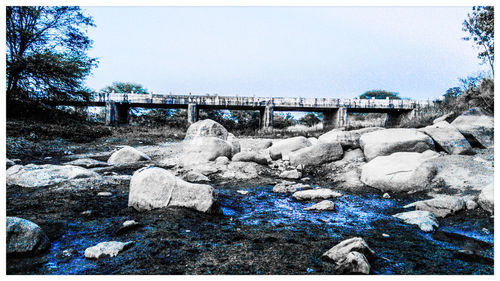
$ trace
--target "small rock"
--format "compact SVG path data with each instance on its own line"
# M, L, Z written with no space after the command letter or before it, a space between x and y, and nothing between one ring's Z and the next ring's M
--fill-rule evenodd
M323 188L321 189L317 189L298 191L293 194L292 197L297 200L306 200L325 199L334 198L342 196L342 194L329 189L325 189Z
M87 248L85 251L85 258L92 259L97 259L108 256L111 257L117 256L121 251L125 250L129 247L135 243L133 241L125 242L110 241L108 242L103 242L96 245L92 247Z
M47 157L45 157L44 160L49 160L53 158L49 156Z
M6 168L8 168L15 165L15 162L9 159L6 159Z
M334 262L337 266L336 271L342 274L351 273L357 273L368 274L370 270L370 266L366 257L371 258L375 256L375 254L372 249L370 249L366 242L362 238L356 237L341 242L326 252L322 255L324 259L330 260Z
M225 165L229 164L230 161L228 157L224 156L220 156L216 158L215 163L218 165Z
M293 170L289 171L286 171L282 172L279 176L280 178L291 179L300 179L302 177L302 173L297 170Z
M122 226L125 227L129 227L134 226L139 224L134 220L128 220L124 222L123 222Z
M185 181L196 183L203 183L210 182L210 179L206 176L200 173L193 171L191 171L186 174L183 177Z
M414 224L418 226L423 231L428 232L432 231L439 226L436 218L434 214L428 211L411 211L409 212L399 213L392 216L401 219L406 223L410 224Z
M91 210L87 210L80 213L80 214L84 216L88 216L92 215L92 211Z
M391 236L385 233L382 233L382 236L386 238L387 238Z
M112 193L110 192L100 192L96 195L99 196L107 197L112 196Z
M238 190L237 193L244 195L248 194L250 192L246 190Z
M121 149L113 153L110 157L107 162L109 164L115 165L128 164L138 162L140 161L151 160L151 158L145 154L132 147L128 146L126 146Z
M388 194L388 193L384 193L383 196L383 198L388 199L392 197Z
M78 159L68 162L64 163L64 165L69 165L78 166L86 168L90 168L103 167L109 166L109 164L105 162L99 161L94 159L86 158L81 158L83 159Z
M307 211L312 210L328 211L332 211L335 210L335 205L332 201L326 200L324 200L320 202L304 209L305 210Z

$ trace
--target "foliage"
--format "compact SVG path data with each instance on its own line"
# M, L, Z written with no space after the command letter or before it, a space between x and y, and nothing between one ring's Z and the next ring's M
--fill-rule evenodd
M112 85L106 87L101 90L103 92L108 93L112 93L113 91L116 93L130 93L132 92L140 94L147 94L150 92L140 84L136 83L128 82L113 82Z
M297 121L296 121L291 113L287 113L286 115L280 114L275 113L273 117L273 128L279 129L283 129L287 127L292 126L297 124Z
M97 65L97 60L87 56L86 52L91 47L92 42L86 35L87 28L95 26L91 17L83 14L80 8L67 6L63 7L53 6L48 7L38 6L6 6L6 36L7 50L6 55L7 93L8 99L47 98L59 99L76 98L88 98L90 94L89 90L82 89L83 80L90 74L91 69Z
M231 119L235 122L234 127L234 129L237 129L248 132L253 132L259 129L260 127L260 112L258 111L253 111L233 110L229 112L231 113Z
M389 98L390 99L401 99L398 95L398 93L396 92L392 92L384 90L370 90L360 95L360 99L370 99L374 97L376 98L374 99L386 99L388 96Z
M468 14L467 19L463 23L463 31L469 32L469 36L464 37L463 39L473 41L476 48L480 50L477 57L482 60L483 63L487 63L490 65L492 73L494 73L494 6L474 6L472 13Z
M299 122L297 123L311 127L321 122L320 116L319 115L321 114L310 112L309 112L297 121Z

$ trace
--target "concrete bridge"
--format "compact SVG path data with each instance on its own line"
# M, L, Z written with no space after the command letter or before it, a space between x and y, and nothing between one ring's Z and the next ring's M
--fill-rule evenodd
M128 123L129 110L131 107L152 108L187 109L189 124L198 121L199 109L255 110L259 110L260 114L260 121L262 129L273 128L273 112L281 111L322 112L324 116L324 128L348 127L348 113L387 113L386 126L390 127L395 126L404 118L413 118L418 115L421 109L429 106L431 102L426 101L379 99L346 99L324 98L253 97L206 95L202 96L193 95L136 94L138 93L100 93L95 100L89 102L77 101L66 101L48 102L54 105L63 105L79 107L94 106L104 106L106 114L106 125Z

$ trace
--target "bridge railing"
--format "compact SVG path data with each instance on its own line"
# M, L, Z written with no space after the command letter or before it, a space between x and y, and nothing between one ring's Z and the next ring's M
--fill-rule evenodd
M262 106L269 105L287 107L313 107L336 108L340 107L355 108L385 108L406 109L427 107L432 105L432 101L402 100L380 99L346 99L324 98L304 98L282 97L249 97L229 96L207 95L203 96L193 95L174 95L152 94L122 93L102 93L98 95L99 102L113 101L119 103L158 104L193 104L204 105L233 106Z

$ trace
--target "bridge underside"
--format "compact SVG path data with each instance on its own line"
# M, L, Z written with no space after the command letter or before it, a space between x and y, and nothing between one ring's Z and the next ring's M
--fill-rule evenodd
M385 125L389 127L397 126L400 122L406 118L413 118L416 112L412 109L380 108L360 108L340 107L336 108L328 107L316 107L257 105L252 104L246 105L229 105L231 104L219 105L189 104L177 104L139 103L91 102L73 101L52 103L52 105L60 105L80 107L94 106L97 107L102 106L106 108L106 124L111 125L124 124L128 123L129 110L131 107L148 108L183 109L187 109L188 113L188 122L191 123L198 121L199 111L200 109L204 110L208 109L217 110L255 110L260 112L261 122L262 129L272 128L273 124L273 112L278 111L313 112L320 112L324 114L323 124L325 129L339 128L348 126L348 113L383 113L387 114L386 123Z

